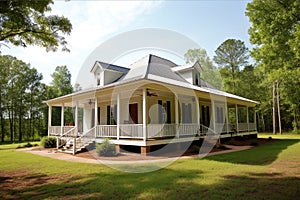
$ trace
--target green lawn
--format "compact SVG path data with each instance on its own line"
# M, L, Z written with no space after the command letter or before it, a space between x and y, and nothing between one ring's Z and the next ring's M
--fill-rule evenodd
M182 159L163 169L149 173L135 174L117 171L102 165L67 162L16 151L11 148L0 146L0 199L96 199L215 199L298 199L300 195L300 136L294 134L292 137L276 136L276 138L284 138L249 150L197 159Z

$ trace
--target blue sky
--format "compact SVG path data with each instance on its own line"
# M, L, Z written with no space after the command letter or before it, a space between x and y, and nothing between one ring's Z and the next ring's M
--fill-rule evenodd
M68 17L73 25L73 31L67 38L70 45L71 53L57 52L46 52L45 49L37 47L30 47L24 48L11 46L11 48L2 50L3 54L10 54L30 64L43 74L44 78L43 82L48 84L52 81L50 74L54 72L55 67L61 65L67 65L72 74L72 82L74 84L79 71L86 57L99 45L106 40L124 32L142 28L160 28L175 31L188 37L198 43L198 45L207 50L208 54L212 58L217 47L228 38L241 39L250 48L248 32L250 25L247 18L244 13L248 1L231 0L231 1L224 0L200 1L145 1L141 2L137 1L126 2L82 1L56 1L52 7L52 13ZM131 62L130 59L123 63L125 66Z

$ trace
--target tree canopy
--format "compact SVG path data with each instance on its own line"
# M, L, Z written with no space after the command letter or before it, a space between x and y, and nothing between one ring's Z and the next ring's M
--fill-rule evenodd
M57 96L51 97L52 98L68 94L73 92L73 88L71 82L71 74L67 67L68 66L57 66L53 74L51 74L52 78L53 78L52 85L54 91Z
M237 94L238 76L238 71L239 73L241 67L245 66L248 62L249 55L248 53L248 49L245 45L243 41L234 39L228 39L225 41L216 49L215 54L216 54L213 59L222 69L220 72L221 73L225 89L230 92Z
M222 83L220 74L218 73L217 68L213 65L212 61L208 55L205 49L189 49L184 55L186 63L193 63L197 61L199 62L203 70L201 77L202 79L215 87L219 89L222 87Z
M300 2L297 0L254 0L248 4L246 14L249 18L251 25L249 30L250 42L256 46L251 53L254 58L263 65L267 71L284 67L291 68L300 67L300 23L299 25L300 17Z
M20 46L35 45L45 47L47 51L56 51L60 45L63 51L70 51L67 47L67 41L63 35L70 34L72 29L72 25L68 19L62 16L48 14L51 10L50 4L54 4L52 0L45 0L41 1L29 0L24 1L16 0L0 0L0 42L5 43L10 43L16 46Z
M283 106L286 106L285 110L289 110L293 113L294 123L293 121L294 130L299 129L300 125L299 119L300 105L300 88L298 87L300 84L300 32L300 2L297 0L253 0L250 4L248 2L246 14L249 18L251 25L249 30L250 42L255 46L251 52L252 57L256 60L261 71L265 76L264 84L268 87L275 82L280 82L280 90Z

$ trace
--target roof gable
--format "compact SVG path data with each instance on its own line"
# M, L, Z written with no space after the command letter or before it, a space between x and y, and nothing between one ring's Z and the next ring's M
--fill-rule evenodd
M99 67L100 67L104 70L110 70L119 72L123 73L127 73L130 69L126 68L127 67L122 67L117 65L105 63L106 62L96 61L92 68L90 72L94 73L98 68Z

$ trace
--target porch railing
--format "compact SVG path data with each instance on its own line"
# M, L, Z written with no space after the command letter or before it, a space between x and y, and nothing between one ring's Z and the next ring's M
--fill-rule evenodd
M178 128L179 134L179 136L184 136L195 135L199 133L199 128L200 128L198 124L180 124Z
M238 123L238 132L244 132L248 131L248 123Z
M256 123L249 123L248 131L256 131Z
M97 126L96 127L96 137L109 137L116 138L117 136L117 125L99 125Z
M147 124L147 138L154 138L190 136L197 135L203 135L207 132L207 128L203 128L206 126L199 125L195 123L188 124ZM117 138L119 133L119 138L134 138L139 139L143 138L143 124L120 124L118 132L118 125L98 125L89 131L94 133L86 134L90 136L88 137L100 138L102 137ZM238 125L234 124L222 124L216 123L214 132L219 133L245 132L250 131L256 131L256 123L239 123ZM49 135L55 136L70 137L77 137L77 129L73 126L64 126L63 128L59 126L50 126L49 129ZM64 133L61 134L62 129Z
M176 124L149 124L147 127L147 133L148 138L168 137L172 137L176 135Z
M142 138L143 136L143 125L141 124L122 124L119 126L120 130L120 138Z
M49 126L48 129L49 135L52 136L57 136L61 135L61 126Z
M50 126L49 128L48 126L49 135L52 136L59 136L69 131L75 127L76 126L62 126L64 127L58 126Z

